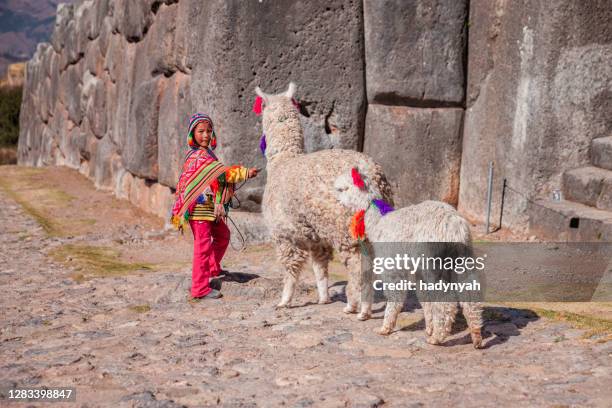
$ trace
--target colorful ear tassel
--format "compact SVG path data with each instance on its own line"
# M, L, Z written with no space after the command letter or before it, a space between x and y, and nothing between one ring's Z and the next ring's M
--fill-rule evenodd
M261 115L262 111L262 109L263 99L259 96L257 96L253 105L252 110L257 116Z
M267 147L266 139L265 134L262 134L260 141L260 145L259 146L262 153L265 157L266 146Z
M377 207L381 215L383 216L390 212L394 211L394 208L383 200L379 199L374 199L375 200L372 200L373 204Z
M364 219L365 215L365 210L358 210L353 216L351 220L350 229L351 236L355 239L359 240L363 240L365 237L365 223Z
M353 184L359 188L359 189L364 190L365 188L365 184L357 168L352 168L351 171L352 178L353 180Z

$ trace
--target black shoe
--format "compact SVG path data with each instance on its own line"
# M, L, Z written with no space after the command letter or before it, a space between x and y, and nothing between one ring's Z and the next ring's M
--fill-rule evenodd
M209 281L209 287L211 287L213 289L218 291L221 290L221 280L218 278L214 278Z
M210 299L218 299L222 297L223 296L218 290L214 289L212 289L207 295L199 297L194 297L190 298L189 302L199 302L203 300Z

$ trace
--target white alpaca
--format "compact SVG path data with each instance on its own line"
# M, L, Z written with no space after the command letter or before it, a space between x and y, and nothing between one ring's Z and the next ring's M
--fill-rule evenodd
M267 161L267 180L262 204L264 218L272 239L276 246L279 260L286 270L283 293L278 307L288 306L293 296L295 287L306 258L310 255L317 283L319 303L328 303L328 263L332 259L333 249L337 250L341 259L349 268L349 278L346 291L347 300L346 313L356 313L361 292L359 248L349 234L350 211L339 202L334 195L334 179L357 165L366 173L385 199L391 202L392 198L390 187L379 165L366 155L352 150L326 150L305 154L302 128L298 112L292 102L296 87L292 82L285 93L274 95L265 94L257 86L256 93L263 99L263 127L266 144L265 154ZM359 319L367 319L370 315L371 306L363 304Z
M348 208L355 210L368 209L364 217L367 242L374 244L367 247L373 252L372 257L381 256L375 252L382 249L376 243L430 243L420 245L419 253L409 255L417 258L422 251L443 254L441 258L463 256L472 256L472 243L469 224L453 207L445 203L433 201L426 201L419 204L395 210L383 216L376 207L370 207L372 200L382 198L377 188L372 186L367 174L362 173L359 167L366 188L362 189L355 186L349 170L335 180L336 197ZM458 302L454 301L435 302L421 301L424 312L428 342L432 344L441 344L450 332L460 303L469 326L474 347L480 348L482 343L481 330L483 325L482 308L480 302L462 301ZM397 318L402 308L409 291L402 291L400 296L388 297L383 324L379 331L380 334L390 334L396 325ZM398 281L406 272L379 275L383 280ZM365 297L372 297L372 280L362 283L369 292ZM448 245L433 243L449 243Z

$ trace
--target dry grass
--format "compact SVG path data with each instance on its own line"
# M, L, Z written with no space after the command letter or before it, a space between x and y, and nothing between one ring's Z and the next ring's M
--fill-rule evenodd
M566 322L577 328L586 330L586 331L582 338L591 338L596 337L598 341L608 341L612 340L612 322L608 320L598 318L591 316L582 315L565 311L558 311L535 308L534 311L538 316L553 320Z
M73 266L78 271L73 277L74 280L81 281L92 278L103 277L120 276L139 271L153 271L156 269L154 265L145 263L132 263L121 261L119 251L108 247L103 247L83 245L66 244L53 249L49 254L53 259L67 266Z
M145 313L151 310L151 309L150 305L146 304L142 305L138 305L130 306L129 309L137 313Z

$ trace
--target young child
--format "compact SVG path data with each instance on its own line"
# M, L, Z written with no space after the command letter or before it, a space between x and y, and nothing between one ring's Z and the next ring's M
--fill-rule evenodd
M187 141L189 147L177 185L171 221L181 232L188 221L194 237L194 246L191 296L196 299L221 297L220 291L210 288L209 283L211 278L219 275L221 271L220 263L229 243L230 232L223 218L229 209L229 202L234 192L234 184L257 176L257 169L238 166L225 167L217 158L213 152L217 144L217 139L212 120L208 115L197 113L190 118Z

